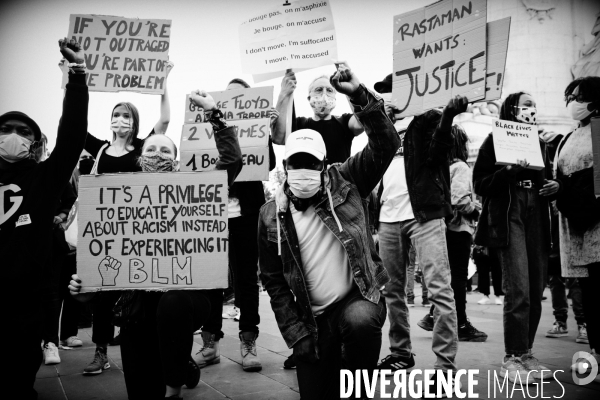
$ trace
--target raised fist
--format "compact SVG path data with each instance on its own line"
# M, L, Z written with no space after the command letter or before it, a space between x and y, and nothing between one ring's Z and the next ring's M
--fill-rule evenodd
M116 286L115 280L119 273L119 268L121 267L122 263L114 258L107 256L103 259L102 259L98 267L100 274L102 278L102 286Z
M85 62L84 54L83 50L81 46L77 41L72 39L70 40L65 37L64 39L59 39L59 43L60 51L64 58L70 63L81 64Z
M287 69L285 74L282 80L281 87L281 92L280 92L282 96L287 96L292 95L296 87L297 82L296 79L295 74L291 69Z
M453 118L461 113L466 112L468 105L468 100L465 96L457 95L449 101L447 105L444 109L443 114L448 117Z
M352 95L358 88L360 84L360 82L357 77L345 63L338 63L337 66L337 71L331 76L330 81L332 85L338 92L348 96Z
M216 109L216 104L212 96L205 91L201 90L196 90L191 93L189 98L192 103L201 108L205 111L210 111Z

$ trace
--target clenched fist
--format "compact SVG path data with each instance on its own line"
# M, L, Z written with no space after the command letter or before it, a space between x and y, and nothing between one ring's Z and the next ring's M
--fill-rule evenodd
M102 286L115 286L116 284L115 280L119 273L119 269L123 263L107 255L100 263L98 267L100 274L102 278Z

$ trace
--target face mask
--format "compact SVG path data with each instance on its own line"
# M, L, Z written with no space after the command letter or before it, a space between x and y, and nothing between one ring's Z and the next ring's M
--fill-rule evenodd
M178 162L170 156L160 152L150 152L146 153L139 157L138 163L144 172L177 171L178 167Z
M291 191L297 198L304 199L312 197L319 191L321 184L321 175L322 171L318 170L300 169L295 170L287 170L288 177L286 178Z
M32 141L13 132L12 134L6 135L0 137L0 157L10 163L14 163L20 161L29 157Z
M579 121L584 120L592 114L593 110L588 109L590 102L583 102L571 101L567 107L573 119Z
M316 114L328 114L335 108L336 104L336 98L328 96L325 93L320 96L311 96L310 100L310 104Z
M528 124L535 125L537 121L537 109L534 107L515 107L519 110L519 114L515 116L518 121L524 123Z
M116 134L123 134L128 133L131 129L131 124L130 120L125 118L121 116L122 117L113 117L112 121L111 122L111 130Z

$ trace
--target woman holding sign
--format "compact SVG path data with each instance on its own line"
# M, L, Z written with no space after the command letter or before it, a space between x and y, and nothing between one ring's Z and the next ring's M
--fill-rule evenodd
M600 286L600 199L595 196L598 191L598 182L594 180L594 152L599 151L600 133L596 124L598 118L591 119L600 115L600 77L583 77L575 80L568 85L565 91L565 101L573 119L579 122L577 129L566 135L558 146L555 162L557 179L561 181L562 189L556 204L559 211L559 236L562 276L566 278L578 278L582 291L584 312L590 348L593 356L600 362L600 316L596 292ZM587 369L582 364L591 365L588 360L580 359L571 367L580 371Z
M503 275L503 289L505 293L504 312L504 338L506 355L501 368L501 377L507 375L510 381L532 382L533 378L542 379L552 374L532 354L532 346L541 316L543 290L545 286L550 237L549 199L559 190L559 183L553 179L544 142L540 141L540 150L546 167L540 170L529 169L528 160L516 160L516 164L504 166L497 164L493 137L491 133L482 144L474 167L473 176L475 192L483 198L483 207L475 239L477 245L493 248L498 256ZM509 95L501 106L500 120L525 123L535 126L537 113L535 100L530 94L520 92Z
M89 132L84 149L97 158L91 174L121 173L126 172L137 172L142 170L138 163L144 141L138 137L139 129L139 114L137 108L129 102L120 102L112 110L110 129L114 135L112 141L100 140ZM95 375L110 367L106 352L108 344L113 341L114 329L112 322L112 309L121 294L117 291L103 293L95 299L93 307L93 342L97 345L94 359L84 370L84 375ZM161 98L160 116L149 136L156 134L165 134L170 120L170 104L167 90L165 86L165 91ZM167 78L174 64L170 62L167 65Z

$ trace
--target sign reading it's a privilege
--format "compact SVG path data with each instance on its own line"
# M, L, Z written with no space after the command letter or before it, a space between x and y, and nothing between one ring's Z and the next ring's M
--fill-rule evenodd
M140 289L150 290L227 288L228 243L227 208L228 198L227 171L216 171L199 174L181 172L173 173L146 173L81 176L79 184L78 245L77 255L78 273L82 281L82 292L106 290Z
M533 125L504 120L494 119L492 122L492 131L496 161L496 165L511 165L516 164L517 160L526 160L529 164L528 168L536 170L544 169L544 162L541 151L540 143L537 131L537 126Z
M484 98L486 81L486 34L487 0L444 0L422 8L394 17L393 32L394 53L392 102L401 110L401 116L409 116L418 114L428 109L443 106L455 95L464 95L471 101Z
M284 75L286 69L302 70L332 64L337 60L337 41L331 7L329 1L298 0L300 1L280 3L276 7L261 13L254 15L243 22L239 30L242 69L244 73L254 74L255 82Z
M85 55L87 85L90 91L128 91L153 94L163 94L166 86L166 65L168 61L168 53L170 45L171 21L159 19L134 19L112 16L71 14L70 18L69 29L67 37L77 41L82 45ZM63 89L66 83L66 77L63 77Z

